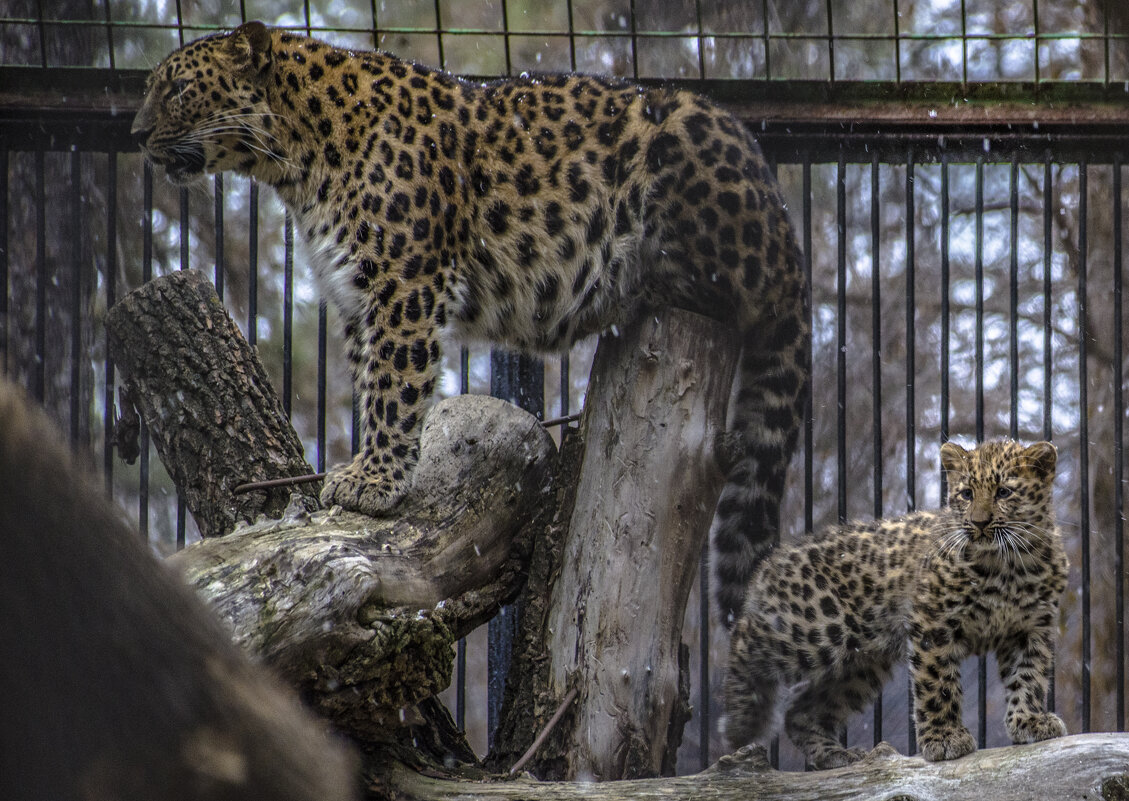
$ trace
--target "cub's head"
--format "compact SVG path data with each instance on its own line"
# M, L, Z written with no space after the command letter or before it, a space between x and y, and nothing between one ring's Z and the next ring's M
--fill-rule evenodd
M263 88L271 63L272 33L260 22L247 22L230 33L207 36L190 43L169 55L148 77L144 100L133 122L130 132L148 160L164 167L173 183L187 183L203 174L233 169L248 172L269 149L274 140L271 114Z
M946 471L949 490L949 507L960 516L962 536L969 542L981 542L1018 553L1031 551L1033 546L1053 534L1052 490L1057 458L1055 446L1048 442L1039 442L1026 447L1012 440L996 440L984 443L970 451L948 441L941 448L942 467Z

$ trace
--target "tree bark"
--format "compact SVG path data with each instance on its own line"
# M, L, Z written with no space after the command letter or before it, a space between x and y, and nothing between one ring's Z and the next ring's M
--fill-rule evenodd
M229 318L210 283L200 273L182 272L159 279L125 298L110 314L111 338L135 398L157 440L159 452L206 533L226 532L239 519L284 510L283 519L262 521L190 546L169 560L228 625L237 643L279 672L318 711L363 744L386 743L421 714L412 707L443 689L450 681L453 642L487 620L519 591L556 456L552 441L535 417L492 397L464 396L439 403L428 415L421 436L421 452L413 489L395 510L396 518L375 519L336 510L310 512L309 496L296 496L288 507L279 503L287 488L257 493L256 503L247 504L230 489L247 478L265 479L310 471L301 459L301 448L255 354Z
M240 528L227 537L195 543L168 559L231 628L235 641L281 673L318 712L362 742L381 743L407 718L407 708L444 689L450 682L454 642L494 615L499 607L515 598L523 582L535 520L547 492L555 450L551 439L534 417L500 400L478 396L446 399L430 411L424 425L414 487L393 518L376 519L338 510L310 514L301 509L281 519Z
M1035 744L982 750L952 762L926 763L922 758L901 756L885 743L860 763L834 770L805 772L782 772L771 769L762 748L748 747L694 776L603 783L539 782L527 778L487 784L437 779L394 764L385 767L379 788L384 797L430 801L477 799L521 799L527 801L744 801L760 799L779 801L833 801L837 799L896 799L900 801L984 801L1094 801L1129 801L1129 734L1082 734Z
M158 453L184 498L204 538L226 535L238 522L280 516L294 491L316 503L318 483L235 495L232 490L241 483L313 473L304 457L302 444L287 421L278 398L255 353L228 316L212 284L200 271L179 271L150 282L127 295L109 311L107 322L111 355L121 369L124 382L150 428Z
M739 347L736 338L722 325L699 315L669 308L644 317L617 336L604 336L596 353L580 430L584 448L578 462L579 480L573 491L562 480L556 537L546 544L545 561L535 558L522 632L523 649L510 672L538 671L540 678L521 690L533 696L511 698L502 716L532 716L536 723L504 720L490 764L499 769L522 751L572 688L578 689L578 698L560 725L560 732L545 745L530 769L542 776L606 780L671 774L689 710L681 631L686 603L723 479L713 452L714 439L723 429Z

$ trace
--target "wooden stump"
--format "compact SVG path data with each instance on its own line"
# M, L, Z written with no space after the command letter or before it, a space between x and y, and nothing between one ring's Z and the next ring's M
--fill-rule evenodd
M204 539L229 533L238 522L280 516L294 491L316 502L319 483L236 495L231 491L241 483L313 473L304 457L302 444L287 421L280 402L255 353L229 317L208 278L196 270L187 270L160 277L127 294L107 315L110 354L122 372L123 381L150 430L159 455L186 501Z
M509 700L491 766L508 767L572 688L579 690L576 702L532 764L534 774L556 778L622 779L674 773L675 755L689 712L681 633L687 596L696 574L723 478L712 451L716 434L724 430L726 410L739 350L737 340L726 327L699 315L672 309L646 316L616 336L604 336L597 351L580 428L584 449L575 466L579 481L571 492L562 476L557 541L547 542L542 563L535 557L519 654L511 671L538 671L539 679L513 691L524 694Z

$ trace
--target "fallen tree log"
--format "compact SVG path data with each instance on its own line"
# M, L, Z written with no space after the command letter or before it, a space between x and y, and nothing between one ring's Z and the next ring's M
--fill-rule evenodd
M825 771L787 772L772 770L761 747L748 747L724 758L704 772L692 776L607 782L541 782L525 777L495 783L446 780L420 774L401 765L384 765L379 786L383 796L428 801L504 800L525 801L799 801L845 801L849 799L885 799L895 801L1129 801L1129 734L1102 733L1078 735L1027 745L982 750L954 761L929 763L918 757L904 757L883 743L865 759L848 767Z
M263 480L308 472L299 443L258 360L203 275L188 271L160 278L125 297L110 313L111 336L133 397L155 437L160 455L207 538L168 559L228 626L236 642L280 674L316 710L363 744L381 743L419 715L410 708L445 688L451 677L453 642L493 616L520 588L555 457L553 442L536 418L500 400L478 396L452 398L431 409L422 431L420 461L411 493L396 507L394 517L375 519L338 510L317 511L309 490L279 488L236 495L233 487L248 479ZM282 519L239 524L266 515ZM290 506L280 502L294 492Z
M495 614L499 606L514 599L522 583L535 519L542 506L556 449L535 417L499 400L478 396L462 396L442 401L427 415L414 487L393 518L375 519L337 509L308 513L302 509L281 519L244 527L223 538L200 541L168 559L230 627L235 641L281 673L316 710L362 742L382 742L402 719L405 709L444 689L450 681L453 643Z

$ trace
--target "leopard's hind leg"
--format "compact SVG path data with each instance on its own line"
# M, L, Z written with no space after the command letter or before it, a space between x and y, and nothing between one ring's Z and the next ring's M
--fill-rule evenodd
M785 716L785 726L788 736L796 746L802 750L813 767L820 769L840 767L859 760L867 753L865 749L844 747L837 738L840 729L852 714L859 711L878 694L889 672L889 666L879 661L854 665L820 678L797 696Z

